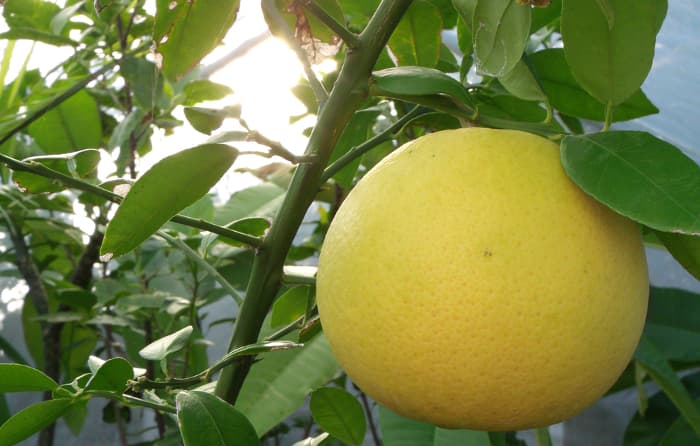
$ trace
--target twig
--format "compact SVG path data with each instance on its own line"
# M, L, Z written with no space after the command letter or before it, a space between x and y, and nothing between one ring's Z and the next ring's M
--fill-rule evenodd
M28 162L15 159L0 152L0 162L5 164L14 170L32 173L47 178L55 180L68 187L95 195L108 201L116 203L121 203L123 197L108 190L72 177L51 169L41 163L33 161ZM171 218L170 221L191 227L211 232L246 244L253 247L261 247L262 243L261 238L211 223L201 219L197 219L178 214Z
M372 437L376 446L381 446L382 442L375 424L371 409L368 398L364 392L353 382L354 389L358 392L367 417L368 423Z
M357 146L352 148L325 169L321 178L322 183L326 181L350 163L370 150L386 141L393 139L400 130L410 121L418 116L429 112L430 111L419 106L416 106L386 129L365 142Z
M297 156L287 149L280 143L272 140L266 137L257 131L253 130L248 133L247 140L266 146L270 149L270 156L278 156L294 164L297 164L301 162L309 162L308 158L301 156Z
M298 59L302 63L304 71L312 89L321 107L328 98L328 93L323 85L319 80L313 70L306 54L297 42L295 38L287 26L286 22L277 8L274 0L262 0L262 8L275 23L282 34L283 39L296 54Z
M197 265L203 269L217 281L221 285L224 290L230 294L239 306L243 303L243 298L233 286L207 261L178 238L172 237L163 231L159 231L157 234L169 243L179 249Z
M346 28L343 24L339 23L336 19L329 14L313 0L306 0L302 2L302 6L310 12L330 29L345 43L348 48L354 49L359 47L360 43L359 37Z

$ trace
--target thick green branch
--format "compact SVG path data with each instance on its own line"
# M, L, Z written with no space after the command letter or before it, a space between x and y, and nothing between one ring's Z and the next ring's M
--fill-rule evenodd
M294 175L283 203L255 259L243 304L241 308L228 350L257 342L263 322L278 292L281 280L284 261L297 231L309 206L312 202L321 183L321 177L340 135L356 110L367 97L369 80L373 66L403 14L411 3L411 0L383 0L365 29L360 35L358 48L349 50L332 91L319 113L317 124L310 136L305 155L316 158L312 162L299 165ZM217 383L216 394L231 403L235 402L252 362L250 358L243 358L238 362L223 369ZM264 4L270 4L269 0L265 0Z

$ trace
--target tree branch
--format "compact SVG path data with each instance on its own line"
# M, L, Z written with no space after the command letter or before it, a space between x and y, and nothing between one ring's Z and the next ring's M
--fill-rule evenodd
M16 159L0 153L0 162L5 164L12 169L16 171L22 171L31 173L54 180L70 188L89 193L114 203L121 203L123 197L108 190L53 170L38 162L33 161L27 162ZM246 244L253 247L260 247L262 243L261 238L214 224L201 219L197 219L177 214L170 221L191 227L211 232Z
M411 0L383 0L360 36L358 49L348 52L333 89L319 114L317 123L310 136L305 155L317 157L313 162L300 164L296 170L282 205L254 261L245 299L241 307L228 351L256 342L263 322L279 289L284 261L299 226L320 185L322 173L340 136L353 114L367 97L369 77L378 57L406 9L411 4ZM243 358L238 362L223 369L217 383L216 394L229 402L234 403L252 363L249 358ZM274 4L269 0L264 0L263 4L274 9Z
M330 29L345 43L347 47L353 49L359 47L360 43L358 36L347 29L344 25L340 23L313 0L305 0L301 5L310 12Z

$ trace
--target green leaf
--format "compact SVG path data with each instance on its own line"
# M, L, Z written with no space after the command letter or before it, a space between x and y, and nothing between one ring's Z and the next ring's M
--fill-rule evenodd
M28 127L28 132L40 147L46 152L52 154L64 153L80 149L101 147L103 134L101 120L97 103L91 95L84 90L77 93L56 107L49 111Z
M85 391L106 391L110 392L123 393L126 389L128 381L134 378L134 370L129 362L122 358L112 358L106 361L95 371L85 387Z
M481 431L443 429L431 424L410 419L401 416L385 408L380 406L379 411L379 423L384 446L452 446L456 445L475 446L491 446L489 433Z
M94 329L73 323L65 324L61 332L61 343L62 363L67 377L74 377L83 373L86 369L86 364L89 357L96 347L98 338Z
M643 413L637 412L630 421L626 429L624 436L624 446L658 446L665 435L678 420L680 415L677 409L669 399L662 391L659 391L648 400L648 406ZM700 396L700 373L694 373L694 374L684 377L682 381L692 398L695 398L696 405ZM681 442L676 445L694 444L691 442Z
M42 391L53 391L58 385L55 381L39 370L26 365L9 363L0 363L0 375L2 378L0 381L0 393L17 392Z
M500 77L506 74L514 68L520 60L526 46L530 30L531 12L530 7L521 5L515 0L478 0L474 11L472 33L477 71L490 76Z
M6 397L4 394L0 394L0 426L6 422L11 416L11 415L8 402Z
M204 79L196 79L186 84L183 91L183 105L187 106L191 106L201 102L217 100L221 99L233 93L233 91L230 87Z
M521 59L512 70L498 79L506 90L518 98L531 101L536 101L547 102L548 98L543 91L541 86L533 74L529 66Z
M586 135L565 137L562 143L562 163L567 173L584 191L621 214L657 230L693 234L700 234L700 167L675 147L647 133L646 132L608 132Z
M177 79L196 65L199 61L219 44L235 20L239 8L240 0L201 0L194 2L187 0L157 0L157 10L154 27L154 38L157 42L157 50L162 56L164 74L170 79Z
M305 314L308 303L310 290L310 286L298 286L288 290L278 297L273 306L271 311L270 324L272 328L290 324Z
M550 48L529 55L529 61L553 107L568 115L591 120L605 121L605 105L600 102L584 90L575 79L566 61L563 48ZM658 113L658 109L651 103L641 90L637 90L632 96L614 109L612 118L613 122L624 121L647 115Z
M188 326L171 334L161 338L151 343L144 347L139 351L139 355L144 359L158 361L166 358L171 354L180 350L186 346L193 331L193 326Z
M91 149L86 149L75 152L56 155L40 156L26 158L22 161L32 164L40 164L58 172L81 179L86 179L95 176L97 167L100 161L101 156L99 150ZM13 174L13 181L22 189L32 193L56 192L66 189L66 186L51 179L28 172L20 171L15 171Z
M254 428L245 416L237 409L217 397L201 391L182 391L176 395L177 418L184 446L248 446L261 445Z
M700 281L700 237L673 233L656 231L655 233L658 238L668 250L671 255L691 274Z
M692 427L699 437L700 435L700 409L691 398L686 389L668 362L651 342L648 338L642 336L640 343L635 353L635 358L637 361L657 383L678 409L681 414Z
M145 109L151 110L157 105L160 98L163 93L163 80L158 67L154 63L143 58L138 58L130 56L126 56L120 63L123 76L129 83L130 88L139 104Z
M196 107L185 107L184 113L189 123L199 132L209 135L213 131L219 128L228 116L225 110Z
M552 0L548 6L533 8L532 13L532 19L530 33L531 34L546 26L550 26L558 20L561 14L562 0ZM557 27L558 23L556 23Z
M697 316L700 312L700 295L683 290L651 287L648 314L645 329L645 335L663 355L667 359L671 361L691 363L700 361L700 352L697 347L700 343L700 325L698 325Z
M69 399L56 399L41 402L27 407L13 416L0 427L0 446L10 446L14 445L47 427L64 414L74 402Z
M361 445L364 439L366 430L366 423L364 411L361 405L354 396L341 388L333 387L323 387L312 392L309 405L314 420L324 431L350 445Z
M91 373L91 374L95 374L107 361L97 356L91 355L88 359L88 367ZM132 367L131 378L135 378L146 374L147 370L143 368Z
M583 88L602 103L616 105L622 103L640 88L652 65L656 35L658 28L658 17L665 14L664 2L657 0L565 0L562 7L561 30L566 57L574 76Z
M438 9L432 4L424 0L416 0L410 6L389 39L388 45L400 66L413 65L428 67L435 67L439 60L441 41L442 20Z
M234 193L225 204L217 208L215 213L214 222L221 225L227 225L234 221L249 217L266 217L270 218L274 217L287 190L275 184L266 182L242 190Z
M659 446L691 445L698 442L700 435L697 434L684 418L678 418L670 427L661 440ZM700 408L700 400L695 400L696 407Z
M231 147L219 144L206 144L179 152L158 162L133 185L107 227L100 254L104 256L118 256L130 251L154 233L178 212L190 205L206 194L218 181L229 168L239 152Z
M372 129L380 112L375 109L367 109L357 111L346 126L334 148L329 163L333 162L349 151L349 150L365 141L373 135ZM350 188L361 160L359 158L332 176L343 188Z
M262 435L283 421L303 404L307 395L314 389L325 384L337 373L339 367L331 352L326 338L320 335L305 343L304 348L275 352L275 354L265 356L262 360L254 364L243 386L236 404L237 408L246 415L253 425L258 435Z
M370 90L374 95L393 97L442 95L450 99L456 104L462 106L471 104L472 100L464 86L460 82L439 70L422 67L395 67L374 72L370 80Z

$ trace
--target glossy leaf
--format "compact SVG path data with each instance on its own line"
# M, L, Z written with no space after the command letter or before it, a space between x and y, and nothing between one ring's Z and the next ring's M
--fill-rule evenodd
M500 77L508 73L518 64L525 49L530 30L531 12L529 7L520 4L515 0L478 0L474 12L472 34L477 71L490 76Z
M598 121L605 121L605 105L585 91L575 79L566 61L563 48L550 48L529 55L529 61L552 106L564 113L571 116ZM637 90L631 97L614 108L612 118L613 122L624 121L656 113L659 111L649 100L641 90Z
M48 112L28 127L28 132L36 142L46 153L55 154L70 152L80 149L101 147L103 134L102 125L97 103L93 97L83 89Z
M562 7L561 28L566 57L574 76L585 90L602 103L616 105L622 103L640 88L652 65L659 16L665 15L665 7L660 0L565 0Z
M26 365L9 363L0 363L0 393L17 392L42 391L53 391L58 385L55 381L39 370Z
M158 361L164 359L171 354L180 350L186 346L193 331L193 326L188 326L171 334L161 338L147 345L139 351L139 355L144 359Z
M85 391L104 391L122 393L126 390L127 382L134 378L134 370L129 362L122 358L117 357L109 359L105 362L95 371L85 387Z
M509 72L498 79L506 90L518 98L531 101L537 101L546 102L548 99L538 81L533 74L529 66L524 60L520 60Z
M104 256L118 256L133 249L150 236L178 212L190 205L206 194L218 181L229 168L238 154L237 150L228 146L219 144L207 144L179 152L160 161L134 183L107 227L100 253Z
M651 341L643 335L635 354L635 358L637 361L657 383L678 409L681 414L690 425L696 433L700 436L700 407L697 406L680 380L665 358L661 354Z
M422 67L395 67L373 72L371 80L371 90L374 94L392 97L442 95L449 98L458 105L469 105L472 101L467 91L460 82L439 70Z
M562 163L567 173L584 191L621 214L657 230L700 235L700 167L675 147L644 132L621 132L608 132L578 136L566 136L562 143Z
M45 166L53 170L75 178L86 179L96 174L97 166L100 160L100 151L93 149L86 149L75 152L57 155L37 156L24 159L23 161L32 164L37 163ZM13 172L13 181L22 189L32 193L56 192L66 189L66 186L51 179L28 172L18 171Z
M96 356L90 356L88 360L88 367L91 373L94 374L108 361ZM146 374L147 370L143 368L133 367L132 372L131 378L135 378ZM128 296L124 298L132 297Z
M309 405L314 420L324 431L348 444L359 446L364 440L366 429L365 413L361 405L354 396L341 388L331 387L323 387L312 392Z
M305 314L308 303L310 287L306 286L298 286L288 290L278 297L272 307L270 321L271 327L278 327L289 324L293 322Z
M439 58L441 42L440 32L442 28L442 21L439 10L430 2L423 0L415 0L407 10L390 38L388 43L389 47L401 66L414 66L435 67Z
M187 0L156 0L157 10L154 27L154 38L158 44L157 51L162 55L163 71L166 76L171 79L177 79L194 67L199 61L219 44L235 20L240 4L240 0L201 0L194 2Z
M201 391L182 391L176 395L177 418L184 446L250 446L261 445L254 428L245 416L236 408L215 396Z
M73 402L69 399L55 399L38 403L27 407L14 415L0 427L0 446L12 446L40 431L50 425L67 411Z
M406 418L380 406L379 411L379 424L384 446L451 446L458 445L481 446L492 446L488 432L479 431L443 429L431 424Z
M648 314L645 330L645 335L665 358L671 361L691 363L700 361L700 351L698 347L700 343L700 326L697 321L700 314L700 295L678 289L651 287Z
M261 238L265 234L271 225L271 221L267 218L255 217L247 217L235 221L226 226L230 229ZM232 246L246 246L245 243L234 240L224 237L219 237L220 240Z
M254 426L258 435L262 435L284 420L303 404L308 394L314 389L327 383L337 372L339 367L331 352L326 338L320 335L305 343L304 348L277 352L266 356L260 361L254 364L243 386L236 404L237 408L245 414Z
M691 274L700 281L700 236L695 236L656 231L656 235L658 238L668 250L671 255Z

